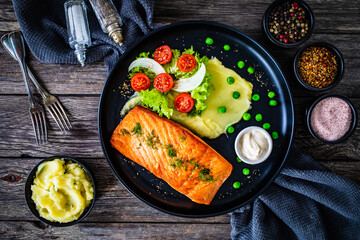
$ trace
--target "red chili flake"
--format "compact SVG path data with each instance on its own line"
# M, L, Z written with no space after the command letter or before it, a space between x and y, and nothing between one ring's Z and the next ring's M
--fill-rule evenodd
M299 74L302 80L310 86L318 88L323 88L329 86L334 81L336 76L338 72L338 64L335 56L330 50L325 47L318 47L316 46L307 48L300 56L298 64L298 68Z

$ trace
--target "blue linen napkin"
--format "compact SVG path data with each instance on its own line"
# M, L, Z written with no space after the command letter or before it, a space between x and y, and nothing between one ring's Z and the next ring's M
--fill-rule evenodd
M13 0L13 4L16 16L27 44L34 55L38 60L47 63L79 64L73 50L69 46L64 7L65 0ZM136 39L152 30L156 26L152 22L154 6L154 1L150 0L134 0L112 1L119 11L124 24L122 28L124 37L123 46L117 44L106 34L102 30L88 0L85 0L88 12L89 26L91 30L92 45L87 51L87 56L86 63L95 62L104 58L105 64L110 72L121 55Z
M269 188L253 202L231 213L231 222L232 228L231 235L232 239L312 239L317 240L328 239L341 240L360 239L360 186L345 178L326 170L309 156L303 153L300 149L293 145L290 150L286 163L280 174Z
M301 152L296 146L292 146L286 165L272 185L260 196L253 202L231 213L231 222L232 228L231 237L235 239L360 239L360 187L347 179L327 171L310 157ZM13 0L15 12L20 26L26 41L34 55L41 61L49 63L65 63L78 64L76 57L68 44L64 9L63 5L65 1L55 0L31 1ZM104 58L106 66L110 70L127 47L131 45L135 39L151 31L155 26L152 22L154 2L150 0L125 0L121 2L113 0L119 11L124 23L123 31L124 37L124 45L120 46L113 42L107 35L103 33L88 2L88 14L93 46L87 51L87 62L94 62Z

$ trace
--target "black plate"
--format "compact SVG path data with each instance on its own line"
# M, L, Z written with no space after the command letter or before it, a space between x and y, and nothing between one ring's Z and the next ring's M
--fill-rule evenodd
M189 217L206 217L218 215L232 211L257 197L273 181L280 171L285 161L293 136L294 115L292 99L286 80L279 66L275 60L265 49L243 32L219 23L199 21L190 21L171 24L158 29L145 36L136 43L121 57L106 81L102 94L99 107L99 126L100 139L104 153L115 175L126 188L137 197L154 208L175 215ZM222 61L225 66L234 70L254 85L253 94L258 93L261 98L259 102L253 102L250 112L253 116L250 121L241 121L235 125L235 132L227 136L223 135L213 140L203 139L233 165L234 169L230 177L222 186L209 206L194 203L190 199L171 188L166 182L156 177L145 169L126 158L111 146L109 141L113 131L121 120L119 113L122 107L132 93L131 87L123 88L124 84L129 86L128 73L127 69L131 62L142 52L146 51L153 52L155 48L166 43L172 48L181 49L188 48L192 45L201 55L215 56ZM269 159L259 165L248 165L244 163L238 163L233 145L237 133L242 129L251 125L261 126L265 122L269 122L272 126L269 131L277 131L280 136L274 143L273 151ZM280 105L274 107L269 107L267 94L269 90L277 93L276 99ZM256 73L251 75L247 73L246 67L240 70L236 65L239 60L246 61L246 66L254 66ZM263 116L263 122L256 122L253 117L260 112ZM215 43L210 46L205 44L206 37L212 37ZM233 181L240 181L243 185L238 189L233 189ZM242 174L242 168L250 168L250 175L246 176ZM223 44L229 44L232 49L226 53L223 49Z

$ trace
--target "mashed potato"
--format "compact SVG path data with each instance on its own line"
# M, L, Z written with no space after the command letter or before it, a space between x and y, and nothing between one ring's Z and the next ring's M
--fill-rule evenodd
M32 194L32 198L41 217L42 217L50 221L65 223L77 220L81 215L86 207L89 206L94 196L94 191L91 179L79 164L68 161L66 162L61 159L53 159L55 160L43 162L37 169L36 177L32 186L31 185Z
M213 86L210 90L210 95L206 101L208 108L199 116L191 117L186 114L174 110L173 114L170 118L176 121L199 134L202 137L206 137L212 139L219 137L221 134L226 132L227 127L240 121L243 115L250 108L252 91L253 85L241 77L234 71L222 65L222 63L217 59L215 58L210 60L206 66L207 72L213 76L212 82ZM232 85L227 83L227 78L231 76L236 80ZM234 91L238 91L241 95L237 100L232 97ZM222 106L226 107L226 113L219 113L218 108Z

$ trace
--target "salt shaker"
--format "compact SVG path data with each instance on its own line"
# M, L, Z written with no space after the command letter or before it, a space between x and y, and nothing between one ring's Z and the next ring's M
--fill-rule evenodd
M121 45L122 45L122 41L123 39L121 25L122 27L122 21L119 14L116 9L112 1L110 0L89 0L103 31L109 35L115 42Z
M81 66L85 66L86 55L86 51L87 47L91 46L91 40L86 8L85 3L81 0L68 0L64 5L66 18L67 28L69 39L69 43L71 48L75 49L75 54L77 58L81 65Z

